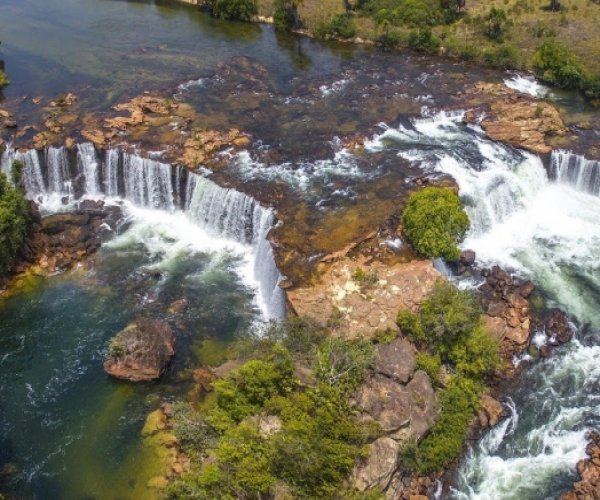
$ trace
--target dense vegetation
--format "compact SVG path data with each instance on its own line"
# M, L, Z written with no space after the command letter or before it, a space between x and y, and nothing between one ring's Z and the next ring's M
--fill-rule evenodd
M444 468L457 458L463 447L470 421L479 404L480 396L485 387L485 377L500 366L497 343L485 330L481 322L481 308L478 300L471 292L458 290L446 282L440 281L436 285L431 295L423 304L418 314L405 310L399 312L397 322L402 332L410 338L419 348L418 367L426 371L434 384L439 380L442 362L452 370L440 393L441 415L424 439L418 443L410 443L402 450L401 461L404 466L419 473L426 473Z
M341 493L342 483L351 470L356 459L364 453L364 446L369 437L369 430L356 424L348 401L349 395L361 382L365 372L374 361L375 352L370 342L349 342L339 339L324 339L324 332L298 321L276 326L253 348L255 357L224 378L214 382L214 401L201 413L188 404L176 405L174 429L187 453L192 457L205 458L202 465L171 485L169 492L170 498L259 498L269 494L286 492L298 498L331 498ZM294 363L311 361L315 375L314 383L302 385L294 374ZM271 431L264 426L264 422L272 422Z
M205 8L209 10L213 16L221 19L245 21L250 21L252 17L257 14L258 9L256 0L205 0L202 4Z
M457 260L459 256L458 242L462 241L469 227L469 220L456 193L449 188L427 187L411 194L402 215L403 230L414 249L422 255L435 258L441 257L449 261Z
M9 84L10 83L4 71L3 63L4 62L0 61L0 88Z
M15 161L13 165L13 178L16 184L16 187L9 182L4 174L0 174L0 275L9 271L26 235L29 219L29 205L25 197L24 191L20 186L21 172L23 166L21 162Z
M305 28L318 37L348 39L357 37L373 40L388 48L406 47L432 54L443 54L469 61L476 61L496 67L510 69L533 69L541 79L564 88L579 90L593 98L600 98L600 31L596 28L600 15L600 3L586 0L570 0L558 3L547 0L504 0L500 2L467 2L458 0L258 0L259 14L274 15L278 29Z

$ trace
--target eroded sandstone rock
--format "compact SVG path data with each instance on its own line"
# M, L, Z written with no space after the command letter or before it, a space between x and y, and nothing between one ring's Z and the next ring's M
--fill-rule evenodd
M371 336L379 330L396 329L395 319L400 309L415 310L430 293L436 281L441 278L441 274L434 268L430 261L416 261L396 264L390 267L378 262L366 264L357 260L344 259L334 263L322 278L322 282L314 286L286 291L291 308L301 317L310 318L324 326L333 314L340 318L340 328L348 337ZM357 280L355 276L359 267L365 276L369 276L369 284Z
M387 487L398 465L398 453L400 449L400 442L385 436L376 440L369 445L369 453L367 457L359 462L355 467L352 474L352 480L354 485L359 491L363 491L378 487L383 490Z
M175 352L174 345L174 336L171 328L166 322L159 320L152 320L140 318L120 332L111 340L107 358L104 362L104 370L113 377L134 382L156 380L163 373Z
M561 500L600 500L600 434L597 432L591 432L589 436L590 442L587 447L586 452L589 458L580 460L577 465L577 470L580 477L578 481L574 483L572 490L561 497Z

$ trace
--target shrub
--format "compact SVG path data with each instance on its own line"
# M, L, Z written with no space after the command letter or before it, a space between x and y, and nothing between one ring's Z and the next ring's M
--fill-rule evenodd
M295 28L300 24L298 16L297 7L298 0L275 0L274 7L275 5L274 17L274 26L276 30L289 31Z
M398 32L387 29L377 37L376 41L385 48L394 48L400 43L401 39L400 35Z
M507 17L506 13L503 9L499 9L495 7L491 7L491 8L485 19L487 23L485 33L490 39L497 41L501 40L504 34L507 22Z
M463 208L458 195L448 188L427 187L411 194L402 215L403 230L413 247L419 254L429 257L441 257L450 261L456 260L459 256L458 242L462 241L469 227L469 219Z
M431 28L427 27L423 27L416 30L411 31L409 35L408 43L411 48L431 54L436 54L439 50L441 43L440 39L433 34Z
M425 371L434 385L438 382L441 369L441 359L439 354L435 354L431 355L423 353L419 353L417 357L417 369Z
M206 423L201 413L195 410L192 405L186 402L176 402L173 406L172 424L174 433L177 437L182 448L190 458L203 457L208 449L213 448L216 443L217 435L213 429Z
M29 205L25 197L25 193L21 188L11 185L4 174L0 174L0 273L5 273L9 271L18 252L22 245L26 235L30 216ZM20 178L20 172L22 168L22 164L16 162L13 165L15 174Z
M485 49L483 53L484 61L489 65L496 68L509 69L515 69L519 67L519 51L514 47L510 45L502 45L497 47L490 47Z
M366 370L374 365L376 358L376 352L372 344L364 339L350 342L338 337L329 337L319 348L316 354L315 366L317 377L326 384L340 388L344 392L353 390L363 381Z
M291 359L286 349L281 346L276 346L269 360L250 360L225 378L214 382L213 386L217 399L217 409L210 415L209 423L221 430L230 426L230 422L239 422L245 417L256 414L267 400L276 395L284 395L293 389L293 369Z
M365 3L361 8L363 12L371 17L379 24L405 25L418 27L428 25L436 25L443 21L444 16L436 3L426 0L371 0Z
M417 344L433 346L443 354L447 353L456 342L461 342L468 338L479 325L481 313L481 307L476 296L472 292L459 290L449 283L440 279L435 285L430 295L422 304L418 315L404 309L398 313L397 323L402 332Z
M347 14L340 14L328 22L324 22L319 25L315 31L316 36L319 38L326 39L332 38L349 39L356 36L356 27L353 18Z
M231 20L250 21L252 17L258 13L256 0L208 0L204 3L213 16L222 19Z
M581 88L585 78L579 63L574 57L566 46L554 39L550 39L545 41L536 52L535 63L535 67L543 79L550 83L563 88L572 89L577 89Z
M426 437L418 444L412 442L401 451L400 458L402 464L407 468L421 474L426 474L447 467L461 452L466 438L470 420L474 412L478 407L482 386L467 378L455 376L440 394L441 410L440 417L430 430Z
M10 82L4 71L0 70L0 88L9 84Z

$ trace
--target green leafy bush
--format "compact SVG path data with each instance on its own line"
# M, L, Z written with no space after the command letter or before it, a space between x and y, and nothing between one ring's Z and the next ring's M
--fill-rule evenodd
M441 359L438 353L430 355L425 353L419 353L417 357L417 369L425 371L434 385L438 382L441 369Z
M5 273L9 271L17 254L23 243L27 232L30 215L29 208L29 204L25 197L25 193L21 188L11 185L4 174L0 174L0 273ZM22 164L15 162L13 170L15 175L19 177L22 169ZM17 182L21 179L15 179Z
M443 15L436 2L425 0L370 0L360 5L360 10L367 15L371 17L379 24L383 24L388 23L393 25L422 26L439 24L443 19Z
M328 22L323 22L316 28L315 33L318 38L325 39L335 38L346 39L354 38L356 35L356 27L353 18L347 14L340 14Z
M469 227L469 219L463 208L458 195L448 188L427 187L411 194L402 215L403 230L415 250L422 255L429 257L441 257L450 261L456 260L460 253L457 245L464 237Z
M274 19L274 25L275 29L283 31L289 31L295 28L300 24L297 9L298 0L275 0L274 5L275 9L273 17Z
M441 43L440 39L434 35L430 27L426 26L417 29L410 32L408 40L408 44L413 49L431 54L436 54L439 50Z
M269 360L250 360L225 378L212 383L217 399L217 408L209 416L211 425L221 430L230 426L232 422L237 423L246 417L257 413L267 400L276 395L284 395L291 391L294 385L292 361L286 349L281 346L276 346L272 355Z
M572 89L579 89L584 79L584 75L579 63L571 53L567 47L555 39L548 39L537 49L535 64L537 70L546 81L563 88Z
M504 44L496 47L488 47L483 52L484 61L489 65L493 67L505 69L515 69L519 67L519 51L511 45Z
M0 70L0 88L9 84L10 82L7 76L4 71Z
M256 0L207 0L204 4L210 11L213 16L222 19L230 20L249 21L258 12Z
M503 9L492 6L485 19L486 21L486 27L485 32L486 36L495 41L500 41L503 37L508 19L506 13Z
M389 49L396 47L401 41L401 37L399 33L390 29L386 29L377 37L376 41L383 47Z
M336 386L345 392L353 390L363 381L366 370L374 365L376 358L376 351L372 343L366 340L347 341L338 337L329 337L319 348L316 354L315 366L317 377L323 382L332 386Z
M421 474L425 474L445 468L452 463L461 452L466 438L470 420L474 412L478 408L482 387L479 383L464 377L455 376L441 393L440 398L442 411L440 417L430 430L426 437L419 443L411 443L402 450L400 456L401 463L407 468Z
M198 411L190 404L186 402L176 402L173 406L173 413L171 421L174 433L177 437L182 448L190 458L195 459L203 457L208 449L213 448L216 443L217 435L213 428L207 424L202 414Z

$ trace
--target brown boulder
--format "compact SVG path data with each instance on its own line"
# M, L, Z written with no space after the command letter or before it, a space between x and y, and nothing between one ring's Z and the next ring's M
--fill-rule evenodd
M369 445L369 453L367 457L359 462L355 467L352 474L352 481L356 489L363 491L377 487L383 490L388 486L393 474L397 468L400 443L397 441L388 437L381 437Z
M587 447L586 451L588 458L581 460L577 463L577 470L580 477L579 481L575 482L572 490L561 497L561 500L600 500L600 434L596 432L591 432L589 436L590 442Z
M367 421L376 421L384 433L395 439L404 440L412 438L419 438L433 425L439 414L439 407L436 395L431 385L430 379L424 371L417 371L411 381L405 385L400 384L389 378L378 374L369 377L356 392L354 398L355 405L362 413L362 420Z
M378 358L376 367L376 371L381 374L394 379L403 384L407 383L412 376L416 368L416 359L417 351L413 344L402 338L398 338L389 343L380 344L378 347Z
M104 368L107 373L117 378L135 382L153 380L159 378L164 371L175 352L174 347L174 337L172 329L166 322L159 320L151 320L142 318L129 325L111 340L107 359L104 362Z
M566 315L564 312L558 309L551 309L545 321L545 331L547 336L555 339L560 344L567 342L573 337L573 331Z
M478 415L479 423L482 428L493 427L506 415L504 408L500 402L488 395L483 395L481 399L481 406Z

